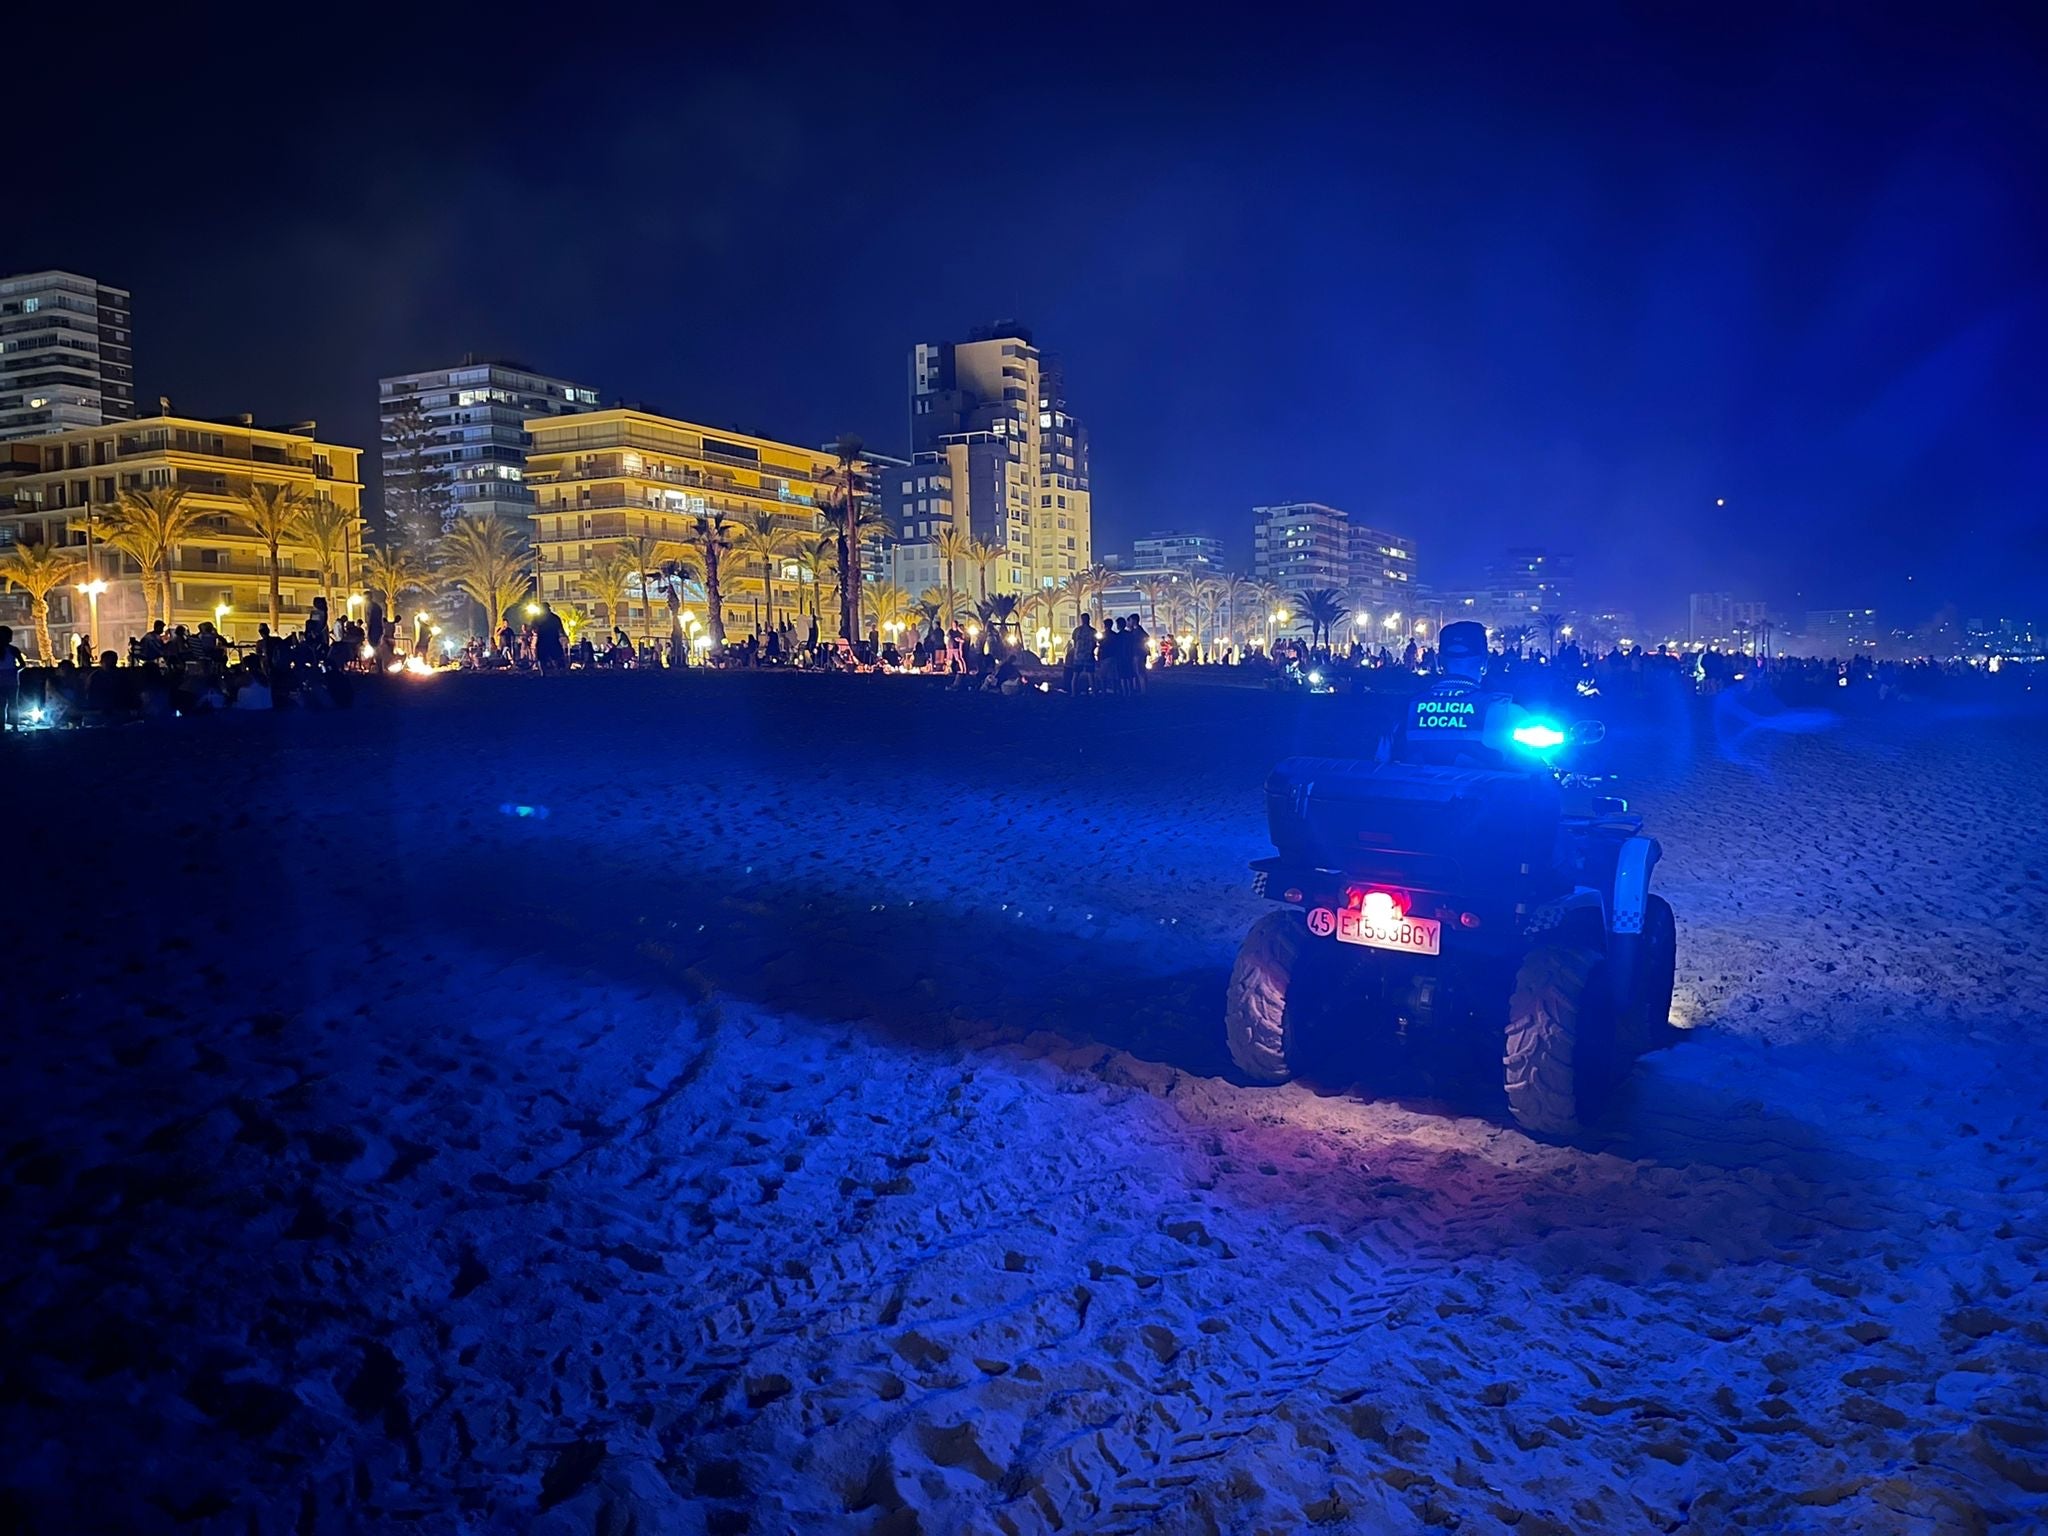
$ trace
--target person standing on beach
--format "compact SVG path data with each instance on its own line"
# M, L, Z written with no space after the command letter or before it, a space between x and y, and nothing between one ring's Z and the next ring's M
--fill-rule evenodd
M1138 614L1134 612L1130 615L1125 628L1130 691L1141 695L1145 690L1145 679L1148 633L1141 625Z
M21 677L25 656L13 642L13 631L10 626L0 625L0 730L17 730Z
M535 649L535 657L539 670L544 674L550 671L566 671L567 666L565 625L559 615L555 614L550 603L542 602L540 614L532 627Z
M1082 691L1093 692L1097 661L1097 635L1088 612L1084 610L1070 640L1067 685L1069 694L1077 694Z

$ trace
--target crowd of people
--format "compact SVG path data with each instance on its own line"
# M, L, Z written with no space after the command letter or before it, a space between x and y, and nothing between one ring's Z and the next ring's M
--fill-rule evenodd
M2023 692L2048 674L2041 664L1964 658L1880 659L1867 654L1829 658L1618 645L1601 652L1564 642L1552 655L1505 648L1491 653L1486 684L1528 703L1558 703L1571 695L1628 698L1656 694L1687 694L1710 697L1738 687L1766 688L1786 703L1833 707L1980 694ZM1255 657L1247 664L1263 669L1275 684L1299 686L1314 672L1326 691L1369 691L1413 686L1411 679L1435 672L1435 651L1413 639L1399 653L1383 646L1325 650L1287 639L1276 644L1270 661Z
M191 630L157 621L121 655L78 641L76 653L53 666L27 666L9 628L0 625L0 718L11 729L176 717L218 710L347 707L361 675L444 666L480 671L663 670L684 666L927 673L948 678L951 686L999 693L1142 694L1152 670L1226 668L1233 677L1322 692L1404 690L1434 671L1435 653L1419 638L1391 646L1317 647L1287 636L1264 648L1210 650L1151 635L1138 612L1096 621L1084 612L1055 657L1042 658L1006 634L985 634L974 623L893 625L858 639L822 637L814 615L801 628L789 618L715 648L700 628L693 636L679 625L665 643L614 630L571 637L562 618L545 601L528 606L524 621L434 655L439 629L422 618L409 635L371 602L364 617L331 618L325 600L316 598L302 630L278 635L262 623L254 640L234 645L204 620ZM1711 696L1732 688L1764 686L1787 703L1836 707L2030 687L2043 670L2038 664L1960 660L1825 659L1617 645L1601 653L1567 642L1548 654L1511 649L1494 652L1487 681L1527 702L1561 703L1572 694L1625 698L1680 693Z
M73 654L51 665L28 667L9 627L0 625L0 717L7 729L114 724L137 720L170 719L224 710L347 707L359 676L400 667L397 632L374 606L366 619L331 620L325 599L316 597L302 629L279 635L263 622L253 642L232 643L208 620L189 628L155 620L148 631L129 640L125 656L111 648L95 652L85 636L78 636Z

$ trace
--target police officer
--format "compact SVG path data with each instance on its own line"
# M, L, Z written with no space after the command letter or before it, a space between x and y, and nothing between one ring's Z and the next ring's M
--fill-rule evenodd
M1511 762L1507 752L1513 730L1531 717L1504 693L1488 691L1483 682L1488 656L1486 629L1480 622L1462 621L1444 626L1437 645L1442 675L1417 695L1408 708L1396 744L1396 757L1411 762L1490 767L1527 766Z

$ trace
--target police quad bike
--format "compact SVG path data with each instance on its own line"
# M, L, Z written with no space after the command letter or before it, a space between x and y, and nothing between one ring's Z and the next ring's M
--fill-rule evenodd
M1265 785L1273 856L1253 862L1255 892L1286 905L1256 922L1241 946L1228 987L1225 1028L1231 1056L1244 1075L1265 1085L1287 1081L1340 1041L1416 1046L1419 1039L1500 1077L1513 1120L1533 1134L1572 1135L1593 1120L1638 1055L1669 1042L1677 938L1672 907L1647 889L1661 850L1623 800L1593 793L1599 781L1568 771L1562 760L1605 735L1597 721L1564 726L1456 679L1413 700L1402 730L1372 761L1295 757L1278 764Z

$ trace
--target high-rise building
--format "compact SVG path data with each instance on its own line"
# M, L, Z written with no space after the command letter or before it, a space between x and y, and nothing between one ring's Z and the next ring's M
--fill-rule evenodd
M1349 565L1348 600L1356 619L1369 620L1385 629L1388 617L1396 616L1394 628L1398 629L1402 620L1413 616L1418 606L1416 591L1416 545L1412 538L1353 521L1349 529Z
M1533 625L1543 614L1568 612L1573 557L1538 547L1512 547L1488 567L1485 585L1477 595L1480 612L1474 615L1495 628Z
M762 565L741 547L727 552L720 565L723 626L734 636L816 607L817 594L815 546L825 532L817 501L837 466L833 453L619 407L584 414L532 417L526 479L537 499L532 510L540 596L552 602L573 604L592 614L609 603L591 584L604 545L631 538L687 544L701 515L712 514L790 535L786 554L773 566L773 591L765 591ZM666 639L670 622L664 594L645 594L636 580L624 593L624 612L605 621ZM688 604L708 625L703 585L692 584ZM835 629L829 609L823 620L824 633Z
M0 439L31 437L133 418L134 407L129 293L65 271L45 271L0 278Z
M1347 590L1351 577L1350 523L1346 512L1325 504L1305 501L1253 508L1253 576L1293 592L1321 589Z
M941 532L965 526L954 499L951 457L927 452L908 461L890 460L874 472L889 541L887 568L889 579L915 596L932 586L944 586L944 575L936 541ZM953 574L956 588L973 586L964 570L957 566Z
M1748 643L1766 617L1766 605L1763 601L1738 599L1730 592L1689 593L1688 612L1688 641L1703 647L1732 647Z
M1042 359L1039 404L1040 449L1039 506L1034 533L1034 585L1055 586L1093 563L1090 441L1084 424L1071 411L1066 392L1064 363L1057 355L1048 355Z
M248 416L225 420L158 416L9 442L0 448L0 548L16 543L68 545L81 561L80 580L97 577L109 584L99 603L98 646L117 649L147 628L151 613L192 630L205 620L233 640L254 639L258 622L269 621L270 562L266 545L233 516L253 486L281 486L360 515L359 449L318 441L313 423L277 428L256 427ZM106 543L108 520L123 491L181 486L199 517L172 549L170 612L162 612L158 576L144 574L133 556ZM314 549L288 540L280 551L280 625L285 632L302 627L315 595L333 594L338 619L361 580L359 537L350 536L325 571ZM84 629L90 613L68 590L52 594L52 629L74 635ZM1 618L22 635L20 618ZM0 598L0 617L8 614L10 599Z
M596 391L506 362L481 361L472 357L453 367L411 373L380 379L382 507L385 528L430 537L458 515L514 518L523 532L535 502L525 483L530 418L590 411L599 404Z
M935 476L945 481L950 501L945 523L1004 553L991 572L991 589L1012 592L1057 585L1092 560L1092 517L1088 438L1084 427L1069 408L1059 366L1042 360L1027 329L1006 324L973 333L965 343L919 343L912 350L910 378L911 479L926 481L924 515L914 520L931 530L916 539L935 538L940 526L928 490ZM908 568L937 567L927 552L903 555Z
M1170 532L1155 532L1134 540L1129 567L1135 570L1175 569L1192 571L1207 575L1220 574L1223 568L1223 546L1221 540L1211 536Z

